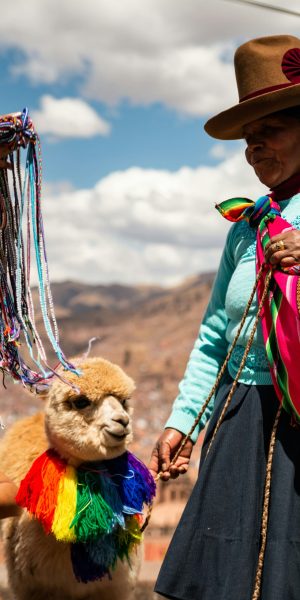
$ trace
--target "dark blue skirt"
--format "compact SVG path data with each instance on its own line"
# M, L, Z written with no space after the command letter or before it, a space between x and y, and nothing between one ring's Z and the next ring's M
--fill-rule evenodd
M199 477L173 538L164 561L154 590L166 598L181 600L251 600L260 546L260 530L267 458L270 436L278 406L278 402L272 386L254 386L238 385L225 419L206 458L205 454L215 425L232 383L225 382L220 388L216 398L215 409L209 425L203 448ZM262 579L261 600L300 600L300 430L291 426L290 417L282 410L277 432L273 463L267 542Z

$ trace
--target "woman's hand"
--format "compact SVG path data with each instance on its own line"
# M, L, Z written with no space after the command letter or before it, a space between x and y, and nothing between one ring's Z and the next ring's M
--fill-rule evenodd
M170 462L175 455L181 444L185 436L184 434L175 429L170 428L166 428L163 433L157 441L152 453L149 468L154 478L161 471L164 473L159 477L166 482L170 478L176 478L181 474L186 473L193 447L193 442L189 439L187 440L174 465L170 466Z
M300 263L300 231L292 229L279 234L271 238L269 243L266 245L265 254L265 260L272 265L279 265L283 267L288 267L298 263Z

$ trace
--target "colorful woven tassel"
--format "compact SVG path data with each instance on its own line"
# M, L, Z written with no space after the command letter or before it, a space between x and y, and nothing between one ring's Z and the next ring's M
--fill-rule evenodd
M128 452L115 459L94 463L84 463L77 470L69 465L53 450L49 450L35 460L26 476L22 481L16 499L17 503L28 511L42 523L46 533L52 533L59 541L71 544L71 557L74 574L78 580L86 583L110 574L116 565L118 559L130 561L130 553L141 540L140 521L144 503L150 505L155 494L155 483L147 467L132 454Z
M48 364L46 353L35 323L34 307L30 288L31 276L31 246L34 247L38 279L40 305L46 332L59 361L64 368L77 373L75 369L66 359L60 347L58 330L50 287L41 206L41 182L42 164L40 142L26 108L23 112L0 117L0 143L1 157L5 155L10 158L10 166L7 160L6 165L0 169L0 368L5 376L7 372L17 381L34 388L48 384L49 379L54 375L54 371ZM22 353L22 340L27 344L32 365L27 364ZM21 164L21 149L28 147L23 178ZM24 219L28 222L24 228Z

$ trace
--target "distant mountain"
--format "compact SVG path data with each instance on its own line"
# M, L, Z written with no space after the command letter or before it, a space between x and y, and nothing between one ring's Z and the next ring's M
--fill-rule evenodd
M91 309L105 309L111 312L125 310L133 304L146 300L153 295L160 293L161 289L159 286L125 286L120 284L102 285L91 285L73 282L74 281L68 281L61 283L53 283L52 290L57 307L68 308L72 313L89 311Z

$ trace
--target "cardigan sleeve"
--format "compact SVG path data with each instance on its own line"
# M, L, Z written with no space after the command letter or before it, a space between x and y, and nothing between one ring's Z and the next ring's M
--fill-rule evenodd
M225 301L228 285L235 267L234 262L234 237L235 225L229 231L217 274L214 283L210 300L201 325L199 333L189 358L184 376L179 385L179 393L174 402L171 414L165 426L173 428L187 434L191 428L195 419L198 414L215 382L219 370L225 359L228 349L228 343L226 339L226 332L228 320L225 310ZM212 398L191 438L195 442L200 432L204 428L212 413L215 398Z

